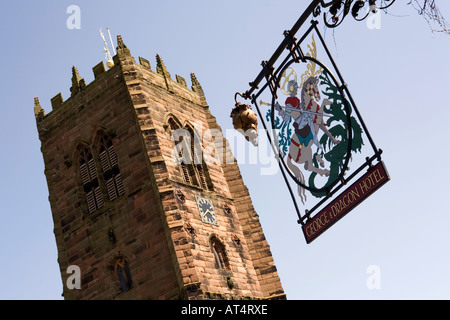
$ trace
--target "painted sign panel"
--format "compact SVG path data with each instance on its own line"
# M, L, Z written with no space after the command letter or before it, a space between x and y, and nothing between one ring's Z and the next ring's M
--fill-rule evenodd
M274 138L279 148L280 160L286 171L298 185L297 192L301 201L305 205L311 205L307 191L316 199L324 198L328 190L336 185L347 170L350 160L354 158L356 153L360 153L363 145L363 130L355 117L350 103L347 99L338 80L333 76L333 72L317 59L317 52L316 43L312 35L312 43L308 45L309 51L305 59L306 63L291 61L286 64L280 75L277 95L278 99L273 98L272 104L261 100L260 103L271 107L266 114L266 120L271 122Z
M336 198L317 214L306 222L302 227L305 238L307 243L311 243L315 239L369 196L388 181L390 180L388 173L383 162L379 162L378 164L372 167L360 178Z

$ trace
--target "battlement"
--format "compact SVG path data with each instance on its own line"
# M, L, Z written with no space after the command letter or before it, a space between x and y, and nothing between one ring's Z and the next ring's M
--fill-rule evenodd
M196 96L199 104L207 107L205 96L202 88L194 73L191 73L191 86L189 89L185 78L177 74L175 76L175 80L172 78L159 54L156 55L156 71L152 70L149 60L139 56L138 59L139 63L136 63L135 59L131 56L130 51L124 43L121 35L117 35L117 53L113 58L114 64L111 68L106 69L104 61L100 62L92 68L94 79L91 83L86 84L85 79L81 77L76 67L72 66L72 74L70 92L70 97L65 101L61 91L50 100L52 109L47 115L40 104L38 97L34 97L34 110L36 121L40 122L56 111L65 108L74 97L77 98L87 92L98 83L100 79L108 77L123 78L129 78L129 69L140 69L143 73L149 76L144 78L151 78L150 82L169 91L169 92L181 95L189 95Z

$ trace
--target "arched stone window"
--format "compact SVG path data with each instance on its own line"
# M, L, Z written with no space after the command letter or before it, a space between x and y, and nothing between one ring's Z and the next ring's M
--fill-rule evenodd
M221 269L225 269L229 270L231 268L230 267L229 263L224 244L214 235L210 238L210 246L214 256L216 264L216 268Z
M79 153L79 172L84 193L88 209L88 213L92 213L103 207L104 202L101 190L99 184L98 177L93 157L88 147L83 147Z
M176 153L171 156L177 156L180 170L185 183L199 187L205 190L213 190L213 186L209 174L207 166L204 160L201 140L197 138L194 129L189 125L187 125L183 128L181 128L178 122L172 117L168 120L172 136L175 142L174 151Z
M171 117L168 122L174 139L179 141L179 143L175 145L176 156L178 156L179 164L179 168L181 172L184 182L192 185L196 185L196 180L192 164L188 161L189 157L185 154L188 149L185 147L186 140L184 140L186 136L184 130L180 130L180 127L176 121Z
M193 169L196 180L196 185L206 190L212 190L212 185L207 166L204 160L202 146L200 139L196 139L196 135L192 127L186 126L187 131L189 132L190 140L190 160L193 165Z

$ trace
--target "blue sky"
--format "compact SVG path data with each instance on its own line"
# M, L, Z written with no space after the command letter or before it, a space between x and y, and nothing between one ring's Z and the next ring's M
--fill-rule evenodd
M281 175L261 175L261 164L242 164L241 170L272 251L288 299L450 299L449 217L448 202L450 174L447 165L449 157L447 123L450 114L449 65L450 38L441 34L432 34L425 20L403 1L397 1L390 13L381 15L380 29L369 29L365 22L355 22L350 16L338 29L325 31L325 38L374 140L383 151L383 158L392 180L311 244L306 244L291 201ZM229 115L234 103L234 93L248 90L248 84L261 70L260 61L268 60L282 40L284 30L290 29L307 5L308 1L158 1L41 1L0 2L1 62L1 118L0 199L2 204L0 232L1 278L0 299L61 299L62 287L42 156L33 113L33 97L38 96L44 110L51 112L50 99L60 92L64 98L70 97L71 69L74 64L88 84L93 80L92 67L104 59L103 45L98 29L109 27L113 35L120 34L134 57L143 56L156 68L155 55L160 54L172 76L179 74L187 79L193 71L202 85L211 111L224 131L233 127ZM67 29L67 7L74 4L81 8L81 29ZM369 266L376 266L380 272L380 289L367 288ZM438 1L442 14L450 19L450 4L446 1Z

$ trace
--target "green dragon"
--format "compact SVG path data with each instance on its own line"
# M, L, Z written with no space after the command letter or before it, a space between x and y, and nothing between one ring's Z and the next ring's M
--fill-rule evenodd
M337 145L333 145L330 138L326 135L321 136L320 143L323 148L320 155L330 163L330 174L324 187L328 187L337 179L344 168L348 147L348 123L347 116L342 107L345 103L349 110L351 122L351 131L352 139L350 148L352 153L361 152L362 146L364 145L362 136L363 131L360 125L352 114L352 110L351 105L347 99L343 98L338 89L331 81L326 71L324 71L319 78L321 85L325 86L325 90L321 92L333 103L324 108L324 113L331 114L326 123L332 136L340 138L341 142ZM318 189L315 185L315 179L317 175L314 171L309 178L309 183L310 187ZM321 192L311 192L314 196L319 198L326 195L325 191ZM319 166L314 155L314 165Z

